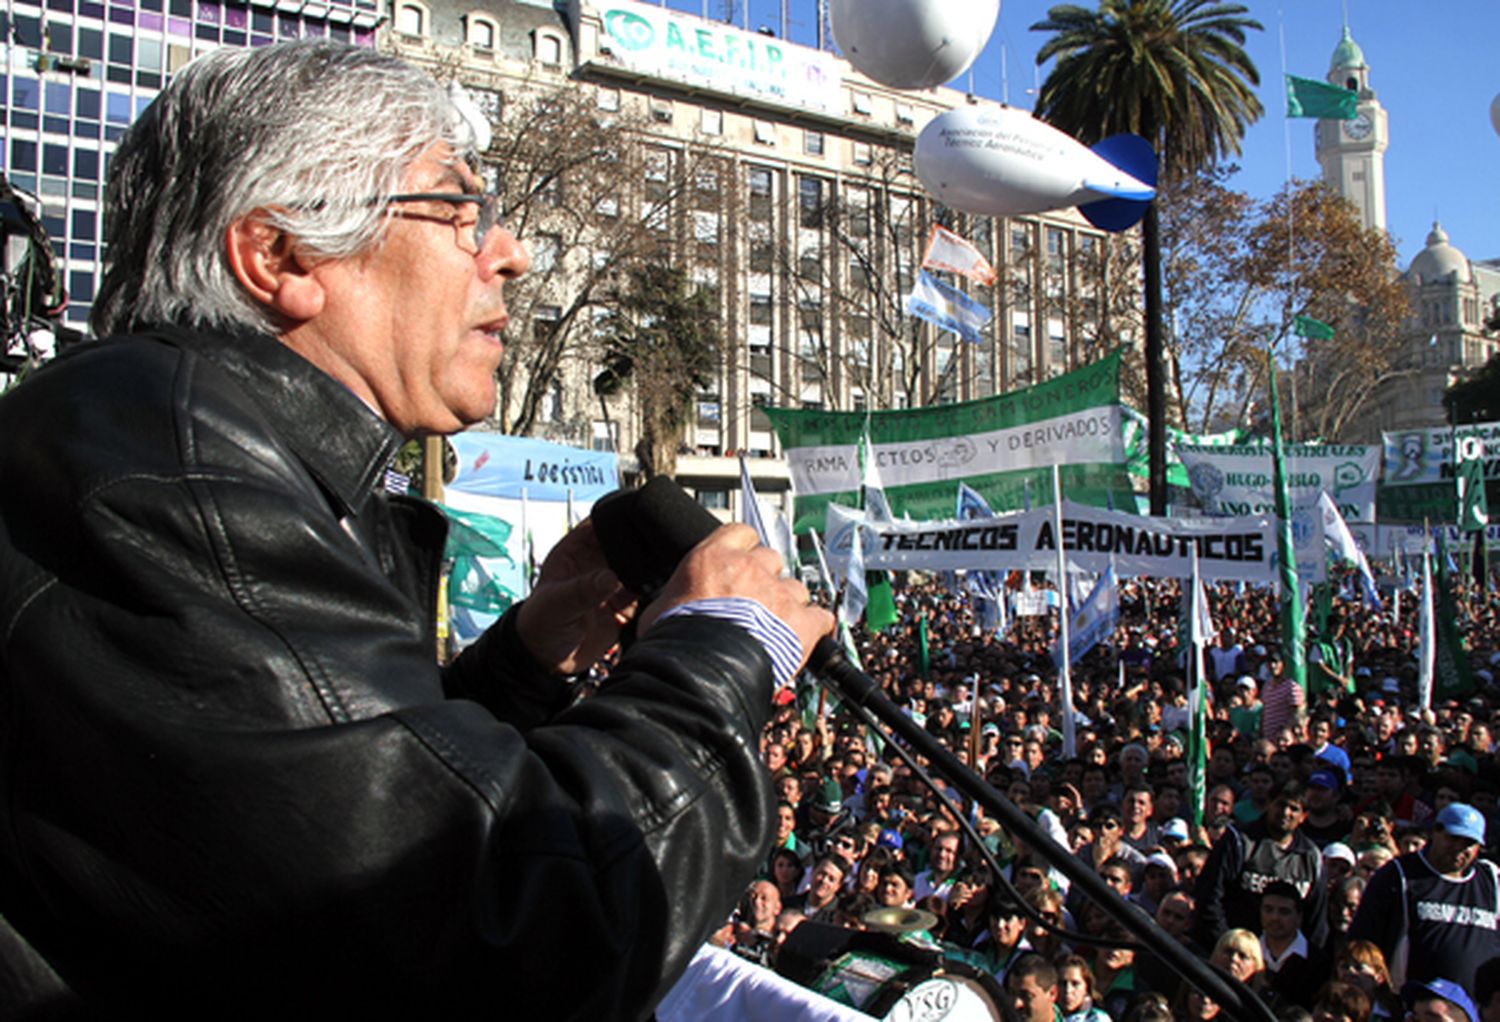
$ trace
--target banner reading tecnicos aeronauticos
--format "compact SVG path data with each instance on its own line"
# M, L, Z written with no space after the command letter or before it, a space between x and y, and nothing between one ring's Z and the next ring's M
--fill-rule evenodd
M1118 576L1191 577L1191 551L1196 545L1201 576L1210 580L1239 580L1273 586L1277 578L1276 522L1273 516L1177 518L1151 518L1063 501L1062 543L1070 566L1101 573L1113 565ZM1032 510L962 521L865 523L862 545L866 569L973 570L1056 570L1057 535L1050 506ZM1296 539L1299 575L1305 583L1323 580L1325 557L1320 523L1312 522Z
M1119 378L1120 355L1118 351L1097 362L1034 387L982 400L908 410L867 413L765 408L784 449L796 495L796 532L822 528L829 502L858 507L861 476L858 445L867 428L884 492L895 514L930 520L952 516L957 482L966 482L998 510L1022 507L1025 493L1034 501L1046 501L1052 492L1050 465L1060 465L1063 491L1088 504L1130 506L1135 502L1123 459Z
M1374 522L1380 449L1373 445L1284 445L1292 510L1301 513L1315 510L1321 493L1327 492L1347 522ZM1271 447L1259 444L1213 446L1178 443L1176 448L1188 475L1190 487L1205 513L1217 515L1253 515L1274 513L1271 474Z

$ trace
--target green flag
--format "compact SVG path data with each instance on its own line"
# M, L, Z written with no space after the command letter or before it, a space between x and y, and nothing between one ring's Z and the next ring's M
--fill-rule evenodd
M1303 315L1294 316L1293 333L1305 339L1324 340L1332 340L1334 336L1334 331L1331 325L1311 317Z
M1356 118L1358 97L1354 91L1320 81L1293 76L1285 74L1287 94L1287 116L1291 118L1307 118L1352 120Z
M1438 699L1454 699L1470 694L1474 688L1474 681L1467 654L1459 632L1457 607L1453 595L1447 555L1440 532L1438 538L1438 553L1435 559L1434 584L1434 617L1435 647L1434 670L1434 697Z
M926 614L924 613L918 618L918 647L919 659L918 670L919 676L924 678L928 676L930 669L930 658L929 637Z
M1277 372L1274 357L1268 352L1273 443L1272 458L1273 496L1278 523L1278 559L1280 574L1280 615L1283 661L1287 673L1305 692L1307 685L1302 602L1300 598L1287 477L1283 449L1276 378Z
M897 622L900 618L895 605L888 571L874 571L866 573L868 597L864 614L865 626L872 631L878 631Z
M506 545L513 527L500 518L469 511L463 511L444 505L442 509L451 523L444 557L451 563L448 585L448 600L451 605L492 614L501 614L517 601L517 595L493 577L481 562L481 558L510 560Z

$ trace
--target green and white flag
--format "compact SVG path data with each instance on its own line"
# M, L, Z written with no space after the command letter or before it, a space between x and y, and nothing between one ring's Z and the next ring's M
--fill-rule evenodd
M1458 505L1458 525L1464 533L1482 532L1488 523L1487 503L1484 476L1484 443L1479 437L1471 434L1455 435L1454 447L1456 488Z
M1027 486L1049 492L1051 465L1061 465L1063 487L1072 500L1102 507L1112 500L1125 507L1134 497L1123 463L1120 393L1121 352L1117 351L1095 363L1030 388L972 402L872 413L766 408L786 455L796 496L795 529L798 534L822 527L829 502L858 507L861 485L860 439L868 427L872 457L893 514L921 520L944 519L952 514L954 487L961 480L981 494L997 512L1021 507Z
M1215 630L1211 619L1195 550L1191 559L1192 573L1187 602L1188 665L1189 673L1188 705L1190 716L1186 758L1188 771L1189 817L1194 826L1202 826L1206 789L1207 734L1207 708L1208 684L1205 668L1205 648L1212 640Z

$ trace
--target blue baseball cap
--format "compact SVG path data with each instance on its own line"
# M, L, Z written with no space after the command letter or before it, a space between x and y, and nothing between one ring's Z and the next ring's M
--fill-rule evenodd
M903 849L904 842L902 836L898 831L891 829L885 829L880 832L877 841L877 846L897 850Z
M1310 786L1323 788L1336 791L1342 787L1337 775L1329 770L1320 770L1312 773L1308 782Z
M1470 1022L1479 1022L1479 1014L1469 995L1455 982L1441 978L1420 982L1409 982L1401 989L1402 1000L1409 1010L1414 1007L1416 1001L1434 996L1451 1003L1462 1010Z
M1436 816L1436 826L1448 834L1465 838L1481 844L1485 844L1486 824L1484 816L1476 809L1470 805L1454 802L1444 807Z

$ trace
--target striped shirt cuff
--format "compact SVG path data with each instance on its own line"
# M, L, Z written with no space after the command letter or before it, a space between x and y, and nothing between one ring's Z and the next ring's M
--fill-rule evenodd
M793 629L755 600L745 597L717 597L691 601L671 607L660 615L659 620L680 616L706 616L730 622L744 629L764 647L772 662L774 679L778 689L790 683L803 659L801 646Z

